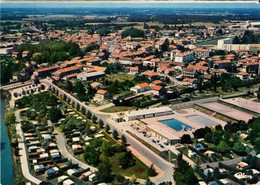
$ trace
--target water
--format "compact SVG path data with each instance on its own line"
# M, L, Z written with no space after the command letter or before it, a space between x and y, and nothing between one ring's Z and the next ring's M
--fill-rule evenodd
M206 126L216 125L217 123L208 119L205 118L199 115L195 115L193 116L189 116L188 118L194 121L202 124Z
M162 120L158 121L169 127L177 131L181 131L181 130L193 128L187 125L182 122L179 121L175 119L168 119L166 120Z
M4 185L10 185L12 184L13 176L13 164L10 145L10 140L9 140L6 126L4 123L5 105L5 103L4 98L3 100L1 96L1 126L0 124L1 130L1 158L0 156L1 164L1 184Z

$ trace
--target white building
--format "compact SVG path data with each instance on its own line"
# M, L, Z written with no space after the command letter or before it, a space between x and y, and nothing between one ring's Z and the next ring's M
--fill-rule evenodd
M233 39L231 38L224 38L226 39L222 39L218 40L218 49L222 50L223 49L223 45L226 44L232 44Z
M153 117L157 117L160 116L173 114L173 113L172 109L166 106L164 107L154 108L141 110L128 112L125 113L125 120L128 121L140 119L144 119Z
M231 51L242 50L250 50L250 45L248 44L232 44L233 40L233 38L228 38L224 39L218 40L218 49L223 50Z
M189 62L193 61L194 57L193 56L193 52L186 52L182 53L176 54L175 58L175 62L185 63L189 63Z
M86 73L88 72L82 72L77 75L77 79L81 80L88 81L104 76L105 76L105 73L101 71L98 71L94 72Z

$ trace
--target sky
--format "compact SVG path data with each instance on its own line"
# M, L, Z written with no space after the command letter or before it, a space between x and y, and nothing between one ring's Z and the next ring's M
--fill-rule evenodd
M95 2L81 2L83 1L78 2L58 1L60 2L50 1L49 2L43 1L39 2L33 1L29 1L23 2L19 1L15 2L15 1L10 2L4 1L6 2L1 2L1 7L4 8L78 8L76 7L83 8L83 7L90 8L96 8L100 7L105 8L127 8L125 7L132 8L232 8L230 9L239 8L244 8L249 9L256 8L260 8L260 4L258 4L255 2L208 2L202 1L204 2L175 2L177 1L172 2L166 1L168 2L162 1L158 2L150 2L152 1L146 2L135 1L127 2L114 1L108 2L110 1L101 2L103 1ZM207 3L206 7L205 3Z

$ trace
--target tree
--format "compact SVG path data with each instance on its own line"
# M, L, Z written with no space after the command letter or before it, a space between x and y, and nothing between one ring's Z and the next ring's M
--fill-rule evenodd
M20 175L16 177L13 183L13 185L25 185L26 183L22 175Z
M105 128L105 132L106 130L107 134L110 130L110 126L107 124Z
M192 144L193 143L189 134L184 134L181 138L181 143L184 144Z
M102 127L103 129L104 124L103 120L100 119L98 123L101 129Z
M153 177L157 175L157 173L154 168L153 163L148 170L148 176Z
M232 150L239 155L246 155L247 153L247 148L240 142L236 142L233 147Z
M121 136L121 140L124 146L125 144L126 146L127 142L126 137L123 135Z
M86 114L86 110L84 106L82 106L81 111L84 116Z
M145 183L145 185L155 185L155 183L154 183L148 178Z
M258 137L257 139L256 137L255 144L254 148L257 154L259 154L260 152L260 137Z
M10 124L14 124L16 120L15 115L15 113L11 111L7 112L6 111L4 118L5 124L10 125Z
M73 91L73 86L71 81L70 80L66 80L66 90L70 92Z
M89 120L90 118L91 120L92 114L89 110L86 115L86 116Z
M87 146L86 146L84 154L84 158L86 162L87 161L90 165L95 165L95 166L99 164L100 160L99 159L99 154L97 150L96 150L94 146L90 145L89 145Z
M103 162L101 162L98 166L98 171L96 172L97 178L99 182L105 182L109 181L111 175L112 169L111 169L112 167L110 163L108 158L105 158Z
M114 140L115 139L118 139L118 132L115 130L114 129L112 136L113 135Z
M113 156L114 154L114 148L110 142L103 141L103 142L100 149L102 153L106 156Z
M186 161L182 159L182 154L180 154L177 159L177 166L174 171L174 179L176 184L181 185L193 185L197 184L198 180L196 177L192 168Z
M123 169L125 169L135 164L135 159L134 161L133 156L131 152L130 151L126 151L128 152L120 153L117 159L117 162L119 166Z
M226 143L228 142L226 142L222 140L223 141L219 141L221 142L217 145L217 150L222 153L226 153L230 150L230 146Z
M60 109L56 107L52 107L49 111L49 116L51 121L55 123L58 122L59 119L62 118L62 114Z
M97 118L94 114L92 117L92 122L95 123L97 122Z
M125 30L121 33L122 38L129 37L127 36L136 37L144 37L144 32L141 30L137 29L133 27L132 27L130 28L129 28Z

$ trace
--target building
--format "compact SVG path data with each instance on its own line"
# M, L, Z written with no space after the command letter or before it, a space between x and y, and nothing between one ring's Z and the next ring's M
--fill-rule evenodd
M100 99L102 100L107 99L110 97L110 93L108 91L101 89L99 89L96 94L95 97L95 98Z
M103 88L103 84L102 84L98 82L94 82L90 84L91 87L95 89L98 89Z
M188 63L194 60L193 53L194 52L186 52L182 53L176 54L175 58L175 62L186 63Z
M137 66L135 67L129 67L129 74L134 75L135 75L139 73L139 70Z
M84 71L85 72L82 72L77 75L77 79L85 81L91 81L101 77L105 76L105 72L100 71L90 72L88 73Z
M166 107L155 108L142 110L134 111L130 111L125 113L125 119L126 121L130 121L134 120L143 119L147 118L156 117L160 116L173 114L173 112L171 108L164 106Z
M36 70L35 74L40 78L44 78L48 76L52 76L50 75L58 69L58 67L54 66L50 66L52 67L47 67Z
M235 51L238 50L250 50L250 45L248 44L232 44L233 40L233 38L228 38L224 39L218 40L218 44L217 46L219 50Z
M219 69L227 69L231 67L232 66L232 62L229 60L217 60L219 61L215 61L214 63L217 67L218 66Z
M218 40L217 48L220 50L223 50L224 46L224 45L228 44L232 44L233 40L232 38L224 38L226 39L222 39Z
M152 88L151 93L154 95L161 96L159 95L164 95L166 93L166 89L162 86L158 85L153 85Z
M149 71L145 72L142 74L152 81L156 80L158 78L158 74L155 72L154 72Z
M197 49L194 49L194 54L195 58L198 58L209 57L209 53L210 53L208 49L199 48L195 48Z
M139 93L150 90L151 88L149 84L147 83L141 83L129 89L132 91L136 93Z
M245 80L249 78L249 73L245 72L239 72L239 74L238 72L236 76L240 78L241 80Z
M81 71L81 66L70 66L72 67L62 68L52 73L52 77L56 80L58 80L66 76L67 75L74 74L72 73L77 73Z

